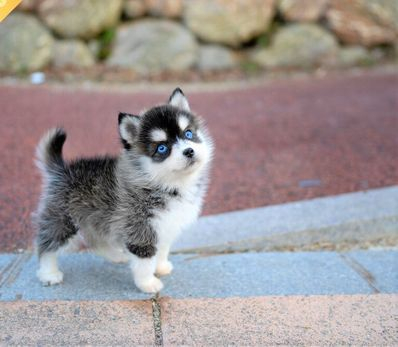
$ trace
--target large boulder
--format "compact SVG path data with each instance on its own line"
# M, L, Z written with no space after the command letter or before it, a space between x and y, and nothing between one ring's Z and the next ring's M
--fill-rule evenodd
M86 39L91 38L97 35L105 29L116 25L120 16L122 8L122 0L102 1L104 0L41 0L38 7L38 11L41 18L50 28L60 36L66 38L81 38Z
M332 63L334 62L338 53L338 44L335 37L321 27L315 24L302 23L288 25L277 31L269 48L257 50L252 57L253 61L262 66L268 68L275 68L296 67L305 68Z
M113 50L107 62L108 65L113 66L131 68L140 73L149 73L158 72L166 70L183 70L189 68L195 64L197 57L198 45L193 35L185 28L177 23L167 20L144 19L119 27L117 32Z
M52 56L54 40L48 30L33 16L19 12L15 12L8 16L0 25L0 70L9 72L32 71L45 67L50 61Z
M367 65L373 63L374 59L368 51L367 49L361 46L347 46L341 48L338 55L336 63L338 66L345 67L349 67L361 65Z
M284 18L289 21L312 22L318 21L322 16L325 12L328 0L279 0L278 5L278 9Z
M398 0L361 0L362 5L375 19L376 17L377 22L386 27L390 28L394 30L397 35L398 31Z
M197 67L201 70L205 71L212 70L212 71L229 69L237 66L238 62L237 55L232 50L220 45L204 45L200 47L198 56Z
M23 11L34 11L36 8L39 0L22 0L22 2L18 5L17 9Z
M186 24L199 38L206 42L226 44L235 47L254 38L267 30L274 14L274 0L196 0L194 1L186 1L185 4L183 17Z
M123 6L123 12L127 18L138 18L144 16L146 13L146 7L145 0L125 0Z
M154 16L163 17L176 18L182 16L183 4L183 0L145 0L145 2L148 13Z
M129 18L137 18L147 14L157 17L177 18L182 15L183 4L183 0L124 0L124 14Z
M342 42L350 44L357 44L370 47L376 45L386 43L392 43L397 39L398 13L398 0L357 0L353 1L339 0L331 0L330 6L326 14L329 25Z
M80 40L60 40L56 41L54 47L53 66L58 67L72 66L77 67L87 67L91 66L95 64L95 60L93 55L89 48L85 43Z

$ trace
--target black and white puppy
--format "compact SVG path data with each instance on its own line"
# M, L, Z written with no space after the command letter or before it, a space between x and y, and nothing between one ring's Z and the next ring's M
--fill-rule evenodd
M40 265L37 276L46 286L63 282L63 274L57 266L57 255L61 249L71 248L81 240L95 252L114 262L129 262L136 286L142 291L151 293L160 291L164 285L155 275L166 275L172 271L172 265L168 258L171 244L181 231L196 220L200 212L204 195L207 189L209 169L213 153L213 143L202 119L191 113L187 99L178 87L170 97L168 104L151 108L138 116L125 113L119 113L119 129L123 150L118 157L83 158L67 162L62 158L62 148L67 135L62 128L51 129L41 140L37 148L37 164L43 176L43 191L37 211L32 217L37 232L36 243Z

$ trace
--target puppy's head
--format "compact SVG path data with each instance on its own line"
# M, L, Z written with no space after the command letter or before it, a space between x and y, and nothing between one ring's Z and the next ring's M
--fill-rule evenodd
M125 150L125 155L130 155L139 161L141 167L149 178L159 184L175 186L202 172L211 160L213 148L212 141L202 120L191 112L188 101L182 91L178 87L170 96L168 104L151 108L139 116L123 113L119 113L119 128L121 140Z

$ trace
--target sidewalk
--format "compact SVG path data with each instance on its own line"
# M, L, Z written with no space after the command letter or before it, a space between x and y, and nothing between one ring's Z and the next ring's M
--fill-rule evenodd
M329 252L316 252L248 253L205 256L198 254L175 255L171 258L175 268L172 274L163 279L165 286L161 296L176 298L214 298L288 295L326 295L351 294L398 293L398 251L359 251L343 253ZM47 288L40 284L35 275L38 260L30 254L0 256L0 264L2 271L0 301L26 300L31 301L66 300L137 300L148 299L152 297L142 293L135 288L128 265L110 263L99 257L90 254L83 253L60 256L60 269L65 273L64 284Z
M66 275L62 286L42 287L34 275L38 260L30 254L1 255L0 318L3 328L0 333L0 344L45 345L86 344L97 345L152 345L163 341L165 345L207 345L322 344L363 344L392 345L398 342L398 250L345 252L248 253L205 256L190 254L172 256L175 270L171 276L164 278L165 288L158 298L137 292L127 266L111 264L98 257L88 254L75 254L62 257L59 265Z
M398 309L397 186L365 192L360 192L205 217L176 244L171 260L174 264L174 273L162 279L166 287L158 296L152 296L140 292L135 288L128 265L112 264L90 253L69 254L60 256L60 267L65 276L62 285L44 288L36 278L37 258L30 253L0 255L0 322L5 328L0 331L0 344L37 345L73 345L77 344L104 345L264 345L271 344L308 345L343 344L366 345L394 345L398 343ZM259 246L272 241L277 241L277 248L284 250L294 249L296 252L263 252ZM329 240L328 246L340 251L322 251L322 241ZM390 247L379 247L383 240L390 240ZM285 216L293 216L297 223L289 223ZM362 250L355 250L355 246L368 247ZM379 208L371 207L375 200ZM302 251L308 248L316 251Z

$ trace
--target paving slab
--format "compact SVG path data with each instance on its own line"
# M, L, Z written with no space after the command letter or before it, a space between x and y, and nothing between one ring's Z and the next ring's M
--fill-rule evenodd
M377 279L375 283L369 283L368 278L339 253L333 252L257 253L230 254L207 256L196 254L176 255L171 258L175 269L171 275L163 278L165 286L160 295L176 298L203 297L243 297L273 295L323 295L346 294L368 294L380 292L398 293L398 282L393 274L393 264L398 252L368 251L361 253L353 253L356 257L360 256L364 262L373 260L374 264L368 269L364 266L367 272ZM1 255L0 259L4 269L0 289L0 301L29 300L38 301L61 300L135 300L150 299L151 295L139 292L134 285L128 265L112 264L99 257L85 253L65 255L60 257L60 268L64 273L64 283L46 288L40 284L35 275L37 267L37 259L29 254L24 254L17 256ZM378 272L372 275L372 269L378 270L384 268L392 271ZM350 257L352 253L347 253L343 256ZM372 255L376 252L383 255Z
M20 301L18 302L0 302L0 345L5 346L15 345L24 346L67 346L80 345L103 346L123 346L154 345L155 340L153 327L151 301L133 301L83 302L64 301L38 302Z
M177 297L222 297L272 295L310 294L328 294L347 291L351 293L370 293L368 286L348 267L344 265L338 257L332 254L323 254L319 257L313 257L313 254L268 254L264 256L260 254L243 254L239 255L222 255L205 257L185 256L178 256L175 272L171 278L167 278L167 284L164 290L163 295ZM183 262L182 266L177 266Z
M369 281L382 292L387 293L398 293L398 252L393 251L371 252L357 251L359 252L350 252L348 256L365 270L364 276L367 276ZM351 264L354 268L357 264Z
M327 243L331 244L369 242L382 239L390 239L392 243L398 244L398 186L384 188L302 201L202 217L193 227L182 234L180 238L173 247L174 252L212 252L254 250L263 250L267 251L290 247L300 247L320 243Z
M187 345L204 346L214 346L249 345L253 346L276 345L313 346L348 345L385 346L394 346L398 344L398 295L378 295L322 296L259 297L251 298L201 299L175 299L161 298L163 339L165 346Z
M345 262L337 252L316 252L276 253L270 252L268 253L251 253L208 256L198 255L181 255L173 257L175 265L174 273L165 279L165 287L161 295L177 298L196 297L243 297L269 295L319 295L371 293L374 291L363 277ZM398 293L398 281L394 289Z
M64 273L64 281L62 284L48 287L41 285L36 276L36 271L38 267L38 262L36 257L29 254L29 258L18 268L18 277L12 276L0 289L0 300L6 300L6 301L18 299L27 300L38 300L42 301L51 300L135 300L149 299L151 296L140 292L135 286L128 265L122 264L113 264L100 257L87 253L81 253L79 254L68 254L59 257L59 264L60 268ZM9 277L9 273L5 273L4 277Z

